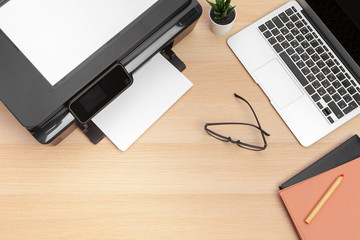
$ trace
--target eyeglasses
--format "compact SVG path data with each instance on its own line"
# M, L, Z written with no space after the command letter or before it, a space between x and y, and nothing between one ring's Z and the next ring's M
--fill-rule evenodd
M227 122L213 123L206 123L204 126L205 131L211 136L221 141L226 142L230 142L239 146L240 147L250 150L255 151L260 151L266 149L267 145L266 141L265 136L271 136L267 132L262 129L259 121L252 107L247 100L246 100L240 96L235 93L234 94L235 97L240 99L247 103L255 117L257 124L257 126L249 123ZM239 125L246 126L252 128L260 133L262 138L263 144L259 146L260 145L255 145L248 143L243 142L239 140L235 140L230 137L227 137L216 132L208 128L211 126L218 126L220 125Z

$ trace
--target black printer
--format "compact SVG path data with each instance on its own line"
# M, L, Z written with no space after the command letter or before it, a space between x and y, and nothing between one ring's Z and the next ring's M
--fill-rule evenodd
M123 29L114 37L63 78L55 85L51 85L47 80L2 30L0 30L0 99L16 118L32 135L41 144L58 143L78 126L94 144L98 142L105 136L92 121L92 118L120 94L132 85L132 74L153 56L159 52L180 71L185 70L185 65L175 54L171 49L180 40L193 30L202 12L200 4L195 0L159 0ZM0 9L7 1L0 2Z

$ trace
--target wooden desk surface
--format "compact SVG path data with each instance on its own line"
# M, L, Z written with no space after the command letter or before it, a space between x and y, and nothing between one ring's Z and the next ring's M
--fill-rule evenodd
M237 5L238 17L231 33L223 37L213 35L209 28L208 5L204 0L200 0L204 12L194 31L175 47L175 52L188 65L184 73L195 86L159 120L126 152L120 152L107 138L97 145L92 145L78 129L56 147L39 145L0 103L0 239L122 239L202 239L206 240L271 239L298 239L297 235L278 194L278 185L359 131L360 117L354 119L307 149L299 144L273 108L265 96L227 46L225 39L284 3L286 0L232 0ZM237 101L233 96L234 91L243 96L253 105L264 129L271 133L268 149L262 152L251 152L230 144L222 143L208 136L203 129L204 122L229 121L253 121L251 114L245 105Z

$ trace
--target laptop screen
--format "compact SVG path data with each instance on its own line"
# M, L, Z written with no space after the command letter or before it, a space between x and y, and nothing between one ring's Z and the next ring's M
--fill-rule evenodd
M129 24L154 4L158 1L156 0L143 0L138 4L125 0L38 0L10 0L0 8L0 28L16 46L29 60L46 79L52 85L54 85L67 75L75 68L108 42Z
M324 23L345 49L352 57L356 63L360 66L360 0L306 0L307 3Z

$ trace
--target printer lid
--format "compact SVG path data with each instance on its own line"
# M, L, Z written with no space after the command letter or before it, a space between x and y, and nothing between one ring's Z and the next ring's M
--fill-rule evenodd
M0 72L0 98L22 125L29 129L33 128L44 122L55 112L62 108L65 103L102 72L115 62L123 58L188 5L192 0L147 0L143 2L145 10L140 8L141 3L137 3L134 9L128 6L128 1L114 0L104 0L99 3L106 6L101 8L98 1L81 0L77 1L67 0L56 1L42 0L11 0L0 7ZM79 32L87 32L86 38L78 41L68 36L70 32L59 27L59 22L66 21L57 17L42 20L53 22L59 32L55 38L46 35L46 33L58 33L53 29L47 31L43 29L26 30L30 42L37 46L36 38L45 33L46 39L55 39L52 44L44 44L46 48L41 55L36 47L27 47L26 43L21 42L24 38L16 36L16 31L9 30L8 26L17 25L10 23L4 23L4 19L11 20L6 14L10 8L16 7L22 15L11 17L18 22L26 21L26 17L35 17L25 2L30 2L36 6L47 5L45 9L56 7L55 12L60 9L64 11L56 15L71 16L74 27L64 24L60 26L70 26L73 30L80 25ZM113 24L117 20L122 20L117 15L121 14L124 11L141 11L135 14L130 14L125 22ZM73 54L76 60L62 53L71 50L74 46L89 51ZM105 33L101 31L103 25L109 23L111 30ZM91 45L93 39L86 41L89 37L96 38L97 43ZM61 33L67 34L65 38L61 38ZM103 11L107 8L112 7L109 12ZM36 21L42 21L41 17ZM65 9L70 6L69 11ZM112 14L112 18L107 16ZM59 55L59 60L55 55ZM77 26L76 21L80 22ZM87 25L88 29L84 29Z

